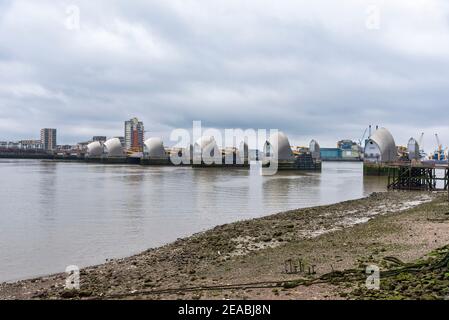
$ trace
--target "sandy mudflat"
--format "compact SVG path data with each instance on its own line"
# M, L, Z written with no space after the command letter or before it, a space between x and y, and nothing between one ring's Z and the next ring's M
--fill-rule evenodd
M314 279L328 272L358 268L371 263L382 265L383 257L395 257L406 263L417 260L431 251L449 244L449 205L446 194L405 192L384 193L376 193L367 198L332 205L289 211L261 218L224 225L128 258L109 261L105 264L81 269L81 287L79 291L64 291L65 274L61 274L13 283L0 285L0 299L58 299L65 298L88 299L322 299L363 298L362 294L346 295L362 283L347 283L319 282L312 285L286 286L291 280ZM286 272L301 264L304 270L291 273Z

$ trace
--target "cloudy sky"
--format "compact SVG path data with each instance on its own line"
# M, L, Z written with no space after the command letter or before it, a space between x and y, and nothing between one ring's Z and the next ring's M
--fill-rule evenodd
M306 144L312 138L318 139L322 145L332 146L341 138L360 139L369 124L378 124L391 130L399 144L405 144L410 136L426 132L425 147L432 150L435 145L434 133L439 132L442 142L449 143L449 2L444 0L335 1L265 0L135 0L131 1L99 0L95 1L15 0L0 0L0 140L13 140L38 137L40 127L58 127L58 143L74 143L89 139L92 135L123 136L123 121L136 115L146 123L147 136L161 136L167 141L172 128L190 128L193 120L201 120L204 126L220 128L275 128L285 131L293 144Z

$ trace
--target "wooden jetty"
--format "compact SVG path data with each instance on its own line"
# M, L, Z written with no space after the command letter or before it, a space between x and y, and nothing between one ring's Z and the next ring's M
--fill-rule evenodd
M388 168L388 189L399 190L411 190L434 191L441 191L448 190L449 178L449 165L409 164L400 164L390 165ZM442 185L438 186L438 182L442 181Z

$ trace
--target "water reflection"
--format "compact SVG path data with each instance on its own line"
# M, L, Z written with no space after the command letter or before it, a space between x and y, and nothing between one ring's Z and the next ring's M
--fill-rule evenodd
M38 187L36 191L39 193L39 202L37 207L40 212L40 216L43 224L55 219L56 209L57 196L56 193L58 189L57 172L57 163L51 162L41 161L36 169L35 175L37 175Z

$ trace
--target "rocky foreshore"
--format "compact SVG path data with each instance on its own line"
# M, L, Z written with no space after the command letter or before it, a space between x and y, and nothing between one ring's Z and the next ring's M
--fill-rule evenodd
M381 269L381 273L392 268L391 261L404 265L412 264L431 252L440 258L446 251L445 247L449 242L449 205L446 194L410 192L373 193L367 198L330 205L289 211L257 219L226 224L158 248L152 249L128 258L111 260L102 265L90 267L80 270L80 290L64 290L66 274L59 274L0 285L0 299L224 299L337 299L444 298L447 294L444 288L448 276L447 269L429 270L422 268L413 274L396 274L409 282L396 284L394 277L381 279L380 290L372 291L364 289L365 279L363 274L366 264L377 264ZM426 286L418 290L408 290L414 283L413 275L424 278Z

